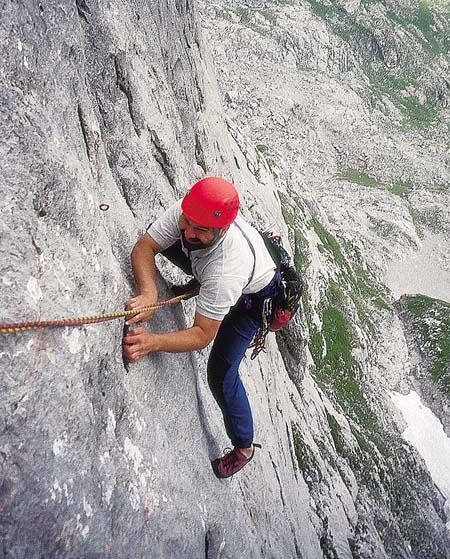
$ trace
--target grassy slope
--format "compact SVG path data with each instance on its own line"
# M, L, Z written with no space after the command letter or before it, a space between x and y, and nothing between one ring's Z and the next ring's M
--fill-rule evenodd
M371 403L370 390L364 379L364 367L354 351L360 344L356 326L374 338L377 334L376 315L381 312L389 312L391 307L387 300L385 289L368 270L363 267L361 257L353 246L340 242L315 218L307 217L308 211L300 199L293 194L285 196L280 193L285 221L290 229L296 267L307 279L307 269L310 264L309 246L304 231L313 228L319 240L318 248L327 262L327 270L331 277L317 306L313 308L311 303L310 288L307 281L303 298L303 313L309 329L308 346L315 365L312 373L316 381L337 409L347 417L356 444L352 444L343 433L340 424L332 414L327 413L328 426L334 448L330 448L329 440L314 438L314 447L309 444L299 425L293 424L294 448L298 464L311 493L321 500L321 491L327 492L321 461L337 472L351 492L347 468L351 469L357 479L360 490L359 495L364 501L365 489L375 501L382 501L399 524L388 521L382 507L373 509L373 521L390 556L397 556L404 539L410 541L414 550L422 550L428 545L430 529L427 518L423 514L423 503L428 501L427 488L430 482L427 474L408 459L409 451L398 434L386 431ZM325 531L321 539L324 557L337 557L333 542ZM359 558L359 537L347 540L353 556ZM314 313L321 318L321 329L314 319ZM361 526L356 525L356 531L365 529L363 520Z
M440 390L450 398L450 304L421 295L407 296L402 298L410 328L421 353L428 364L427 371Z
M416 128L428 128L443 108L437 83L442 82L445 78L437 69L436 62L441 56L449 60L449 25L445 22L449 15L448 3L444 2L439 3L420 1L415 9L404 10L397 3L384 1L363 0L360 8L355 14L349 14L336 3L329 0L308 0L314 13L325 21L331 32L350 45L360 62L360 66L369 80L374 102L386 95L404 115L404 125ZM423 96L425 90L427 95Z

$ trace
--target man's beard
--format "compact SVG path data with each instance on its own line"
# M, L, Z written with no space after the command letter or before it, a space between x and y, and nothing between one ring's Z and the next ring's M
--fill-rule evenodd
M185 248L189 250L189 251L193 251L210 247L215 241L214 239L210 244L205 244L198 240L199 241L193 243L187 240L185 236L185 233L182 229L181 233L182 237L182 242Z

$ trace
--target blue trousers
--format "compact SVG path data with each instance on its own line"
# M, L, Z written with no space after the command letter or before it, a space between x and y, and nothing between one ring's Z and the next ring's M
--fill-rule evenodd
M207 366L208 382L213 395L221 409L227 434L234 446L240 448L247 448L251 446L253 439L253 418L248 398L243 384L239 374L239 366L249 345L253 339L260 323L246 311L241 300L229 312L220 326L212 347Z
M253 422L251 409L245 389L239 374L239 366L247 349L258 329L260 321L260 303L267 297L272 295L277 282L275 277L266 288L255 294L248 296L243 296L229 312L222 321L212 347L208 362L207 369L208 382L214 397L221 409L227 434L234 446L240 448L247 448L251 446L253 439ZM161 253L187 273L193 275L189 260L181 250L181 243L179 241Z

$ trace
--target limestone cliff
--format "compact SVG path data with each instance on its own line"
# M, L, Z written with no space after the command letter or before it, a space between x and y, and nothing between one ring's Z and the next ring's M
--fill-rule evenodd
M370 291L380 279L368 269L374 255L363 250L373 238L371 230L345 255L324 225L334 226L329 212L314 212L330 195L325 189L303 195L298 185L329 161L332 169L338 153L352 167L358 144L345 152L346 137L338 132L332 156L327 136L307 125L309 116L286 86L269 118L254 105L255 122L270 135L277 126L284 131L280 143L300 133L311 150L285 142L280 160L265 153L266 137L258 149L237 108L246 88L226 51L221 59L205 19L203 33L197 5L187 0L154 1L90 0L34 2L2 2L0 76L1 236L2 322L95 314L122 308L134 290L129 257L133 244L148 224L204 174L220 174L235 182L242 195L244 216L257 225L275 223L287 239L308 283L303 313L282 335L270 339L268 352L254 361L244 360L242 374L254 410L257 439L264 447L252 464L231 481L219 482L212 474L209 462L227 445L219 412L207 388L205 373L207 350L191 354L156 354L130 366L122 361L122 321L74 328L52 329L0 337L0 469L0 558L239 557L365 558L374 557L449 558L450 538L446 530L442 499L419 457L402 440L383 391L404 380L404 362L408 360L406 340L395 343L390 334L401 330L387 294ZM331 51L335 70L351 68L347 47L329 49L324 25L309 11L317 42L299 30L290 36L282 29L290 64L299 68L312 56L320 68ZM192 320L193 302L158 312L148 327L156 332L179 329ZM399 202L384 206L376 189L369 195L358 184L351 190L368 220L374 207L393 220L406 214ZM251 28L238 17L238 28L222 29L223 48L237 33L243 35L244 48L255 46ZM169 298L168 279L179 279L179 273L160 261L160 299ZM222 91L227 111L223 109L214 71L236 72L233 87ZM355 95L344 98L343 120L367 110ZM419 237L407 218L398 225L413 244ZM413 158L408 144L397 157L406 173ZM368 320L361 302L373 300L376 320ZM345 13L357 13L359 2L340 2ZM362 299L351 298L348 286L360 285ZM435 162L434 152L423 156L424 171ZM335 84L324 78L321 87L331 95ZM283 1L287 26L292 6ZM380 254L391 242L379 237ZM447 171L436 172L436 181L446 180ZM343 277L347 286L341 291L334 285ZM393 250L400 252L405 244L403 236ZM383 335L379 324L395 325ZM371 346L372 321L378 337ZM337 210L334 225L346 216ZM363 127L365 135L371 126L368 116ZM255 50L244 51L250 63ZM383 162L376 148L374 160Z

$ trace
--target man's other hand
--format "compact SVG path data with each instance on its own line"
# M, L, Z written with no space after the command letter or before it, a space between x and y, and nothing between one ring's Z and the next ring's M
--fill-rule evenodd
M147 332L142 326L129 331L124 337L123 342L123 349L125 358L130 362L134 362L152 352L157 350L156 343L157 335Z
M149 296L144 294L130 299L127 303L126 309L130 310L147 307L155 304L156 302ZM153 317L155 310L150 310L150 311L138 313L138 314L127 319L126 324L129 325L147 321Z

